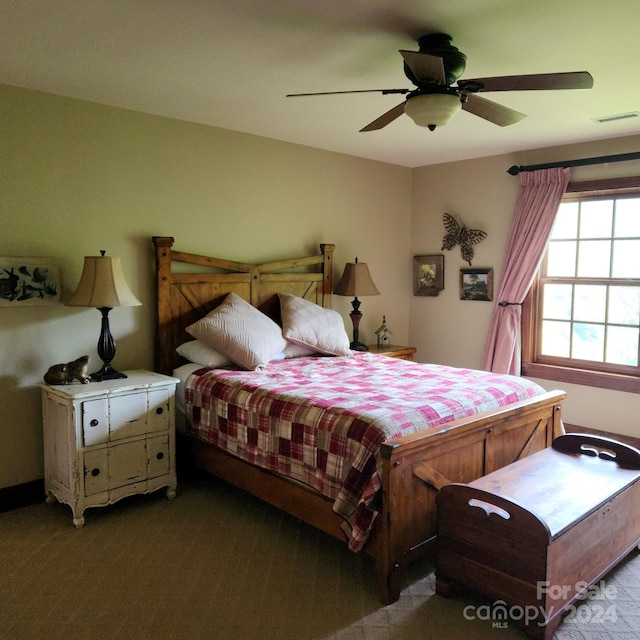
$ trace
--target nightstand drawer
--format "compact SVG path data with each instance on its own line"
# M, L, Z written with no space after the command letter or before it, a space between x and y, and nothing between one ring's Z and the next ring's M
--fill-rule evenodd
M170 455L169 440L168 436L158 436L147 439L148 474L149 478L160 476L169 472L170 466Z
M82 402L82 422L84 447L139 435L144 435L147 431L147 392L137 392ZM163 424L169 425L166 419Z
M170 424L170 400L174 391L164 388L141 392L113 395L109 399L103 398L82 402L83 445L90 446L145 434L149 432L168 431Z
M128 443L111 446L109 450L109 488L111 489L135 483L145 479L147 475L147 463L146 440L143 439Z
M169 427L171 418L170 413L170 399L173 395L173 390L165 388L150 390L148 393L148 432L166 431Z
M109 437L109 415L108 400L105 398L82 402L82 422L83 446L90 446L107 442Z
M84 459L84 492L85 496L94 495L108 490L109 486L108 459L108 449L104 448L85 453Z
M138 435L144 435L147 431L147 392L139 392L123 394L115 394L109 397L109 439L113 441Z
M129 443L87 451L84 456L84 496L89 496L99 493L106 492L111 489L135 483L145 479L147 474L147 455L146 442L144 439Z

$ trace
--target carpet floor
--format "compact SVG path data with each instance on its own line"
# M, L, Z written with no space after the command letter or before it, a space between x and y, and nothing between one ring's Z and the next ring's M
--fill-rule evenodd
M467 640L527 638L514 624L501 622L493 614L492 603L469 593L448 600L435 595L433 568L425 563L411 566L399 601L386 607L379 603L375 568L370 557L350 553L342 543L219 481L198 475L180 481L176 500L167 501L163 491L125 499L111 507L86 510L86 526L75 530L68 506L39 504L0 514L0 639L5 640L420 640L431 639ZM636 550L600 583L607 588L578 603L574 615L562 622L553 640L637 640L640 636L640 557Z

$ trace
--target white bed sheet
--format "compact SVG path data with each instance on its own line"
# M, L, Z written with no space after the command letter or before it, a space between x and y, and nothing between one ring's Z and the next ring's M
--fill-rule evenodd
M183 434L185 430L185 387L187 378L194 372L203 368L202 365L195 363L188 363L173 370L173 376L179 379L176 389L176 429Z

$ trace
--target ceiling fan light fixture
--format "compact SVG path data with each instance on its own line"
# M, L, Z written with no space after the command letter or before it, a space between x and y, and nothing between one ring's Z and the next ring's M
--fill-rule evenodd
M418 126L427 127L431 130L437 127L446 125L461 109L462 104L459 96L453 93L428 93L414 96L406 100L405 112Z

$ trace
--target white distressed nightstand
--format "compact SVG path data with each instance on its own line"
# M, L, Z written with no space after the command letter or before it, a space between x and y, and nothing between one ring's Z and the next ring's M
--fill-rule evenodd
M59 501L72 507L74 526L83 527L85 508L110 505L126 496L150 492L166 486L167 499L175 498L176 486L174 403L177 379L148 371L126 371L128 378L83 384L57 385L39 384L42 391L44 437L45 489L48 503Z

